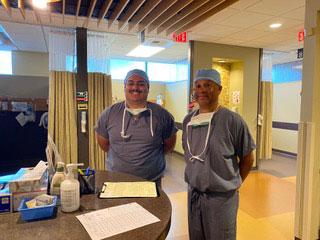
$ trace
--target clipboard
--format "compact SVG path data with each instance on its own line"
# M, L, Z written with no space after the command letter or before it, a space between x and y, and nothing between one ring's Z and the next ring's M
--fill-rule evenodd
M137 198L142 197L158 197L159 193L155 182L147 181L141 181L137 182L106 182L104 183L101 191L99 194L99 198L129 198L133 197Z

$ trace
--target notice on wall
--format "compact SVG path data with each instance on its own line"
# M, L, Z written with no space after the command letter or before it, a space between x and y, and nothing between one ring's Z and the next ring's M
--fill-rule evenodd
M232 103L235 104L239 104L240 102L240 91L233 91L232 94Z

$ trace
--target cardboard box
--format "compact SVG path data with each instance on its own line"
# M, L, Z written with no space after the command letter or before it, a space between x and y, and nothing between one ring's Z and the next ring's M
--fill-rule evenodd
M9 193L9 189L7 185L6 187L1 190L0 193L0 213L5 213L12 212L12 195L13 194Z

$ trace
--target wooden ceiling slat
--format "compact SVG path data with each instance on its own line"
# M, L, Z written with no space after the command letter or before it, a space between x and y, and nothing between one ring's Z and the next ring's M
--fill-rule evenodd
M154 21L162 14L172 6L178 0L167 0L159 3L156 8L155 8L140 22L139 31L141 31L145 29L147 27Z
M23 18L25 19L25 14L24 1L22 0L18 0L18 7Z
M90 3L90 4L87 14L87 18L83 25L83 27L87 27L91 18L92 14L96 4L97 0L91 0Z
M140 22L157 6L160 2L162 0L148 0L142 8L141 7L135 16L133 16L133 17L130 21L129 27L129 31L130 31Z
M126 6L128 4L130 0L120 0L118 4L116 6L109 19L108 24L108 28L110 28L114 22L120 15Z
M98 23L98 27L99 25L104 18L108 11L111 5L112 1L113 0L105 0L103 5L99 13L99 17L97 18L99 18Z
M172 17L184 8L194 0L178 0L176 3L171 6L168 10L163 13L154 21L151 24L148 28L147 31L149 33L151 32L163 23Z
M136 13L145 1L146 0L135 0L123 17L120 19L118 27L119 31L120 31L128 24L128 20Z
M181 28L190 22L194 20L207 12L215 7L219 4L223 2L225 0L214 0L206 3L195 11L190 14L186 17L182 19L173 25L166 31L166 35L168 35Z
M75 20L76 22L79 15L81 3L81 0L78 0L77 3L76 12L75 16Z
M157 29L157 34L159 34L173 25L180 20L184 18L202 6L206 3L210 1L208 0L196 0L191 3L192 4L187 5L184 9L182 9L180 13L172 17L165 22L160 25Z
M64 24L65 10L65 0L63 0L62 3L62 19L63 17L62 23Z
M9 15L10 17L11 15L11 8L10 4L8 0L1 0L1 2L4 7L6 11Z
M196 19L179 29L178 28L177 34L178 34L191 28L202 22L210 17L228 7L238 1L240 0L226 0L226 1L220 4L216 7L212 9L206 13Z

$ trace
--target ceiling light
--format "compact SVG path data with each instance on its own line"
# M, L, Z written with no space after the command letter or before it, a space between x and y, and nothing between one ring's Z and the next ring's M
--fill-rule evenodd
M38 8L43 9L47 8L47 0L32 0L33 7L34 6Z
M228 61L224 60L218 60L219 63L226 63Z
M138 46L129 52L126 56L137 57L149 57L165 49L164 47L156 47L150 46L140 45Z
M274 23L270 25L269 26L269 27L274 29L277 28L281 27L283 25L280 23Z

